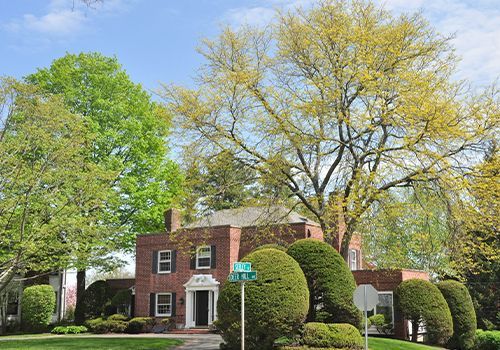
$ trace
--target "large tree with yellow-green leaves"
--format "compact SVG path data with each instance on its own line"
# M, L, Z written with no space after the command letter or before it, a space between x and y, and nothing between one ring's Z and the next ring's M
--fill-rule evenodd
M416 183L434 181L443 186L463 187L463 175L470 171L476 160L476 153L491 134L498 120L498 101L495 88L480 94L468 93L464 84L453 79L457 60L449 39L439 34L418 14L395 16L369 1L320 1L310 9L279 13L272 24L265 28L244 27L237 29L225 28L216 39L203 41L200 50L205 59L195 89L171 86L165 88L165 97L189 143L191 151L197 146L200 154L224 152L264 177L271 178L288 187L333 240L334 221L340 210L347 224L347 232L341 241L341 251L346 257L350 240L362 216L381 196L395 188L411 186Z

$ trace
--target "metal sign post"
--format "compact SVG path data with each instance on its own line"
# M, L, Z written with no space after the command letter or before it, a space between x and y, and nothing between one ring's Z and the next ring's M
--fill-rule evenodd
M245 321L244 310L244 303L245 295L244 297L245 287L245 282L241 282L241 350L244 350L245 348L244 344L245 334L245 326L244 319Z
M368 350L368 319L367 314L368 310L372 310L376 306L378 302L378 293L376 289L370 284L364 284L358 286L354 292L353 297L353 301L358 309L364 312L365 322L365 350Z
M363 289L364 299L364 308L365 326L365 350L368 350L368 326L367 307L367 287L365 284Z
M233 272L229 273L228 280L230 282L240 282L241 288L241 350L245 349L245 312L245 281L254 281L257 279L257 275L256 271L251 271L251 263L245 262L235 262L233 265Z

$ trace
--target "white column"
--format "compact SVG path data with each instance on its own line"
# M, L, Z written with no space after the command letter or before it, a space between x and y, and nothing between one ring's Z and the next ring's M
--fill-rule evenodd
M193 292L186 290L186 310L185 314L186 320L186 328L190 328L194 326L193 313Z
M217 303L218 299L219 289L220 288L216 287L213 292L214 293L213 298L214 296L214 301L213 306L214 304L214 309L213 316L214 314L214 319L213 321L217 320Z

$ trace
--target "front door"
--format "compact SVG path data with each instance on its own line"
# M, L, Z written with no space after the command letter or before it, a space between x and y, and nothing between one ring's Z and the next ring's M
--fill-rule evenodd
M195 326L208 326L209 301L209 291L196 291L195 302L195 311L196 309L195 318Z

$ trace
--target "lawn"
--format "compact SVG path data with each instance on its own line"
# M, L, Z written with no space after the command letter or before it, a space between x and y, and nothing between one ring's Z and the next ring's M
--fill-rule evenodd
M142 350L163 350L170 349L183 342L173 339L149 338L135 338L129 337L125 338L112 338L68 337L67 336L54 338L18 340L8 340L0 341L0 348L3 350L21 349L26 350L60 350L64 349L79 350L101 349L112 350L123 350L127 349Z
M383 338L369 338L369 349L372 350L437 350L441 348L432 347L425 345L413 343L405 341Z

